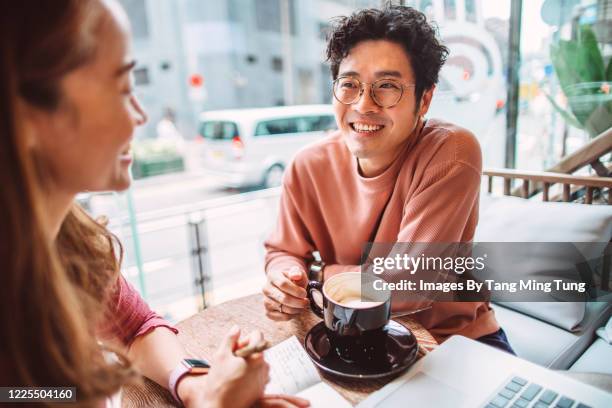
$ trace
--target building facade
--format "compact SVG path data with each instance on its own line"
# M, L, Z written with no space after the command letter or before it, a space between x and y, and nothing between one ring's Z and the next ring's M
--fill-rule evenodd
M195 137L195 118L202 110L316 103L327 103L331 101L331 80L328 65L324 62L325 32L331 18L348 14L358 8L381 5L379 0L217 0L213 1L193 0L121 0L132 24L134 55L138 63L134 74L137 94L150 114L150 123L140 131L139 137L155 137L155 125L169 108L175 113L177 125L186 138ZM190 86L190 78L195 74L203 79L201 86Z

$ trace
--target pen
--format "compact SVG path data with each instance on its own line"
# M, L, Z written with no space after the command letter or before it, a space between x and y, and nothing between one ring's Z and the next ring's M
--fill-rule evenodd
M264 340L258 343L252 345L250 344L246 346L235 351L234 354L236 356L245 358L254 353L261 352L265 350L268 346L268 342Z

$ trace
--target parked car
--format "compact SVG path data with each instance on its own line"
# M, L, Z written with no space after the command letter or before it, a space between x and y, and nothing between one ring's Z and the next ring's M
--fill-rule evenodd
M208 111L200 114L199 135L204 141L204 155L203 166L206 172L220 179L224 185L237 188L258 185L268 188L281 185L283 171L298 150L308 144L324 137L329 130L337 129L331 105L298 105L293 106L247 109Z

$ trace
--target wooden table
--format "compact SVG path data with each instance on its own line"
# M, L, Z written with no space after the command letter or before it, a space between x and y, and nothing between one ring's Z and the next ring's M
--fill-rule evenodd
M183 321L177 325L179 332L178 338L191 355L209 359L221 340L233 325L239 325L245 334L258 328L272 346L296 334L301 344L310 329L321 320L312 313L303 313L300 318L285 322L274 322L265 317L262 295L253 295L224 303L207 309ZM125 387L123 391L123 407L172 407L176 406L169 392L146 378L143 385ZM392 379L363 381L341 380L321 374L322 378L354 405L363 399L369 394L385 385ZM411 329L424 349L430 351L436 347L437 343L430 333L419 324L410 318L403 317L395 320Z

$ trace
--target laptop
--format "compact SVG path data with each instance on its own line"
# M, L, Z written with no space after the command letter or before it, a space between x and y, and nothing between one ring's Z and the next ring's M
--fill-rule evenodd
M555 408L608 408L612 407L612 394L572 379L559 372L547 369L489 346L461 336L453 336L410 368L408 372L371 395L359 404L358 408L380 408L405 406L438 408L451 407L507 408Z

